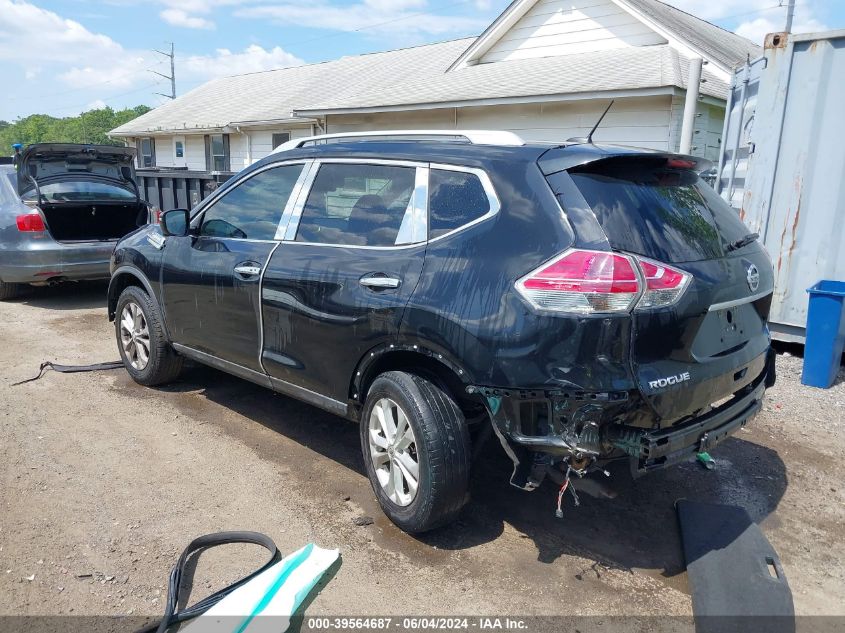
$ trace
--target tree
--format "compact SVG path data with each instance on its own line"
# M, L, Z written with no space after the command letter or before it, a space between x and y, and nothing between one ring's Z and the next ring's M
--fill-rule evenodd
M0 120L0 155L12 155L12 143L21 143L25 145L44 142L59 142L122 145L122 141L111 139L106 134L111 130L151 110L148 106L141 105L116 111L109 107L94 109L73 117L56 118L45 114L35 114L19 119L13 123Z

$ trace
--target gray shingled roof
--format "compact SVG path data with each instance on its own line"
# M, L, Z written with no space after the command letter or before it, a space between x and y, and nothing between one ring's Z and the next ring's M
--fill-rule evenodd
M659 24L708 56L715 61L730 69L746 60L747 56L756 59L762 52L762 48L745 38L662 2L658 0L625 0L627 4Z
M296 109L303 115L323 113L327 111L426 104L449 103L467 101L639 89L672 86L685 87L688 60L668 45L651 46L601 51L557 57L523 59L470 66L443 73L432 73L422 81L415 78L383 86L376 90L364 85L357 90L347 90L345 96L331 95L323 101L312 100L310 104ZM704 68L704 76L707 80L702 86L703 93L722 98L726 98L727 84Z
M466 38L429 45L342 58L333 61L215 79L110 132L117 136L168 130L213 129L237 122L289 119L293 116L294 109L328 101L345 101L349 95L365 89L378 93L392 85L410 80L426 82L434 75L442 74L447 66L469 46L475 38Z
M117 137L168 131L217 129L233 124L263 121L281 121L328 111L438 104L455 102L666 87L686 85L687 60L668 45L627 48L546 58L517 60L475 65L446 72L450 66L476 39L466 38L447 42L343 58L334 61L215 79L110 132ZM751 42L654 0L625 0L715 59L744 59ZM721 98L726 96L728 85L705 67L702 93Z

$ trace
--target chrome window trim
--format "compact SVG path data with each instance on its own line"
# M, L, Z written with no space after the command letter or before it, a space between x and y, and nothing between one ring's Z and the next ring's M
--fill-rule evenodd
M297 233L303 210L317 175L321 162L317 160L313 160L308 170L308 173L303 182L297 200L292 208L290 216L283 235L283 240L293 242Z
M295 159L293 160L281 160L270 163L245 175L224 190L219 189L213 193L200 204L194 215L190 217L189 224L190 228L198 228L194 223L199 219L223 197L245 182L261 173L274 168L291 165L303 164L303 172L307 171L310 162L314 162L310 159ZM292 190L281 216L279 223L285 218L285 213L290 202L296 192L296 187L302 175L302 171ZM235 239L240 241L265 242L275 242L278 238L270 240L256 240L248 238L218 238L216 239ZM279 229L277 224L276 236L278 236ZM199 237L213 237L211 236L196 236Z
M351 245L349 244L335 244L312 242L302 242L285 240L285 245L322 246L332 248L345 248L367 250L397 250L413 248L425 247L427 242L420 242L388 246Z
M320 169L323 165L332 164L353 164L407 167L415 168L415 188L412 194L412 200L423 195L426 221L427 226L428 175L426 175L424 192L418 192L421 185L420 176L420 169L428 169L428 164L424 162L384 159L343 158L314 159L307 182L303 185L303 195L293 212L284 236L284 242L292 244L303 244L336 247L375 250L401 249L417 246L426 242L427 231L420 241L403 244L395 244L391 246L377 246L337 244L310 242L296 242L296 236L304 207ZM417 211L417 201L413 210Z
M498 196L490 178L486 171L480 168L434 163L429 163L430 170L438 170L451 171L474 174L478 177L488 199L489 209L487 213L442 235L428 240L428 243L433 243L451 236L487 220L497 215L501 208L501 204ZM427 218L430 210L427 206ZM430 231L430 220L429 222L429 233Z
M294 213L306 187L310 190L310 184L313 180L309 180L310 175L314 169L314 160L308 160L301 172L292 190L282 214L275 235L275 240L279 241L283 240Z

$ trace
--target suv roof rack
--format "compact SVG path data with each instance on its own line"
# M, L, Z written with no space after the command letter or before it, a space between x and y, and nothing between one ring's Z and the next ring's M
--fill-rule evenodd
M275 148L271 153L281 152L299 148L307 145L318 144L336 139L389 140L430 141L450 141L467 142L471 144L521 146L525 144L524 140L515 133L507 131L483 130L387 130L385 131L368 131L326 134L299 138L288 141Z

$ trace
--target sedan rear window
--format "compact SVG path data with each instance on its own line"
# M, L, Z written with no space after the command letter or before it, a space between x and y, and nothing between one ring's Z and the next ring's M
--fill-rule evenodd
M613 248L669 262L695 261L723 257L725 245L742 238L749 233L735 212L693 170L668 168L666 158L638 159L623 158L600 161L570 170L570 175L597 218Z
M134 201L136 197L134 192L124 188L106 183L91 181L63 181L41 185L40 190L42 198L49 202L103 201L108 200L123 201L130 200ZM33 201L38 197L34 189L24 193L23 200Z

